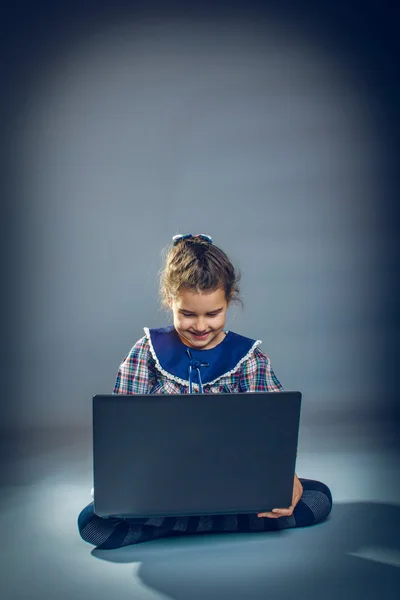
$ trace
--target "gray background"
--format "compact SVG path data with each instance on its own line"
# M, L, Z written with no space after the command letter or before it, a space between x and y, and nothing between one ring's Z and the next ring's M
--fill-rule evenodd
M0 24L1 73L0 116L1 213L2 315L0 443L0 520L3 548L0 559L0 596L6 600L111 598L146 600L251 600L309 598L311 592L326 599L397 600L400 581L398 350L399 310L398 263L398 166L399 144L398 11L396 3L321 0L213 3L91 0L3 3ZM300 477L322 480L331 488L335 505L327 523L274 535L252 534L167 539L108 552L94 550L79 538L76 517L89 500L92 483L91 395L112 391L118 365L145 327L169 323L157 299L157 277L162 253L174 233L191 231L210 233L241 270L244 307L229 314L228 328L260 339L284 388L302 390L304 399L296 470Z
M119 363L142 332L142 327L165 325L169 317L159 309L156 278L161 265L160 252L177 232L207 232L241 270L244 309L231 312L227 327L261 340L285 389L300 389L304 395L304 417L334 413L372 414L392 408L386 347L394 325L388 314L394 238L386 220L394 186L394 108L397 90L394 80L385 77L385 60L392 52L390 36L382 48L379 28L357 26L343 18L342 9L325 4L325 17L311 8L295 13L291 5L240 8L233 4L231 11L205 5L201 9L176 7L145 9L100 3L98 12L61 5L56 13L34 10L9 17L18 38L9 33L8 61L5 73L6 173L9 231L6 266L11 277L5 323L10 325L4 378L12 397L2 412L5 428L89 425L91 395L111 391Z

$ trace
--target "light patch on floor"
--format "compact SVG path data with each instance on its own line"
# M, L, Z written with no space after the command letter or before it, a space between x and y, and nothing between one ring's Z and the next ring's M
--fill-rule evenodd
M395 549L384 548L378 547L364 547L356 552L352 552L348 553L349 555L363 559L368 560L379 563L397 567L400 567L400 551Z

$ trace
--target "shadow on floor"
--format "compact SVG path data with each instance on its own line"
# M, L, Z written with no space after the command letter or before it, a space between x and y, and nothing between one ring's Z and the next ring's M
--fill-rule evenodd
M337 600L338 596L354 600L398 599L399 595L400 577L400 506L374 503L344 503L335 505L329 518L324 522L312 527L275 532L247 534L205 534L166 538L114 550L93 550L92 555L101 560L122 563L142 563L134 574L148 587L176 600L256 600L313 597L328 600Z

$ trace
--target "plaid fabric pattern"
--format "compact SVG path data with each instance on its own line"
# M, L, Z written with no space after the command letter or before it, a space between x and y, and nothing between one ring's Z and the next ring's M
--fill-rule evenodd
M153 387L156 381L155 364L150 352L150 345L147 338L143 337L135 344L120 366L118 372L116 382L114 388L114 394L148 394Z
M114 394L149 394L153 393L168 394L180 394L189 393L188 385L182 384L174 380L172 375L169 377L158 370L150 350L150 342L145 335L133 347L120 366L114 388ZM215 383L203 385L204 393L264 392L277 392L283 389L271 367L269 357L257 347L233 374L220 377Z
M329 488L321 482L312 480L300 479L303 486L303 495L291 516L277 519L258 518L255 514L238 514L130 519L102 518L95 514L93 502L84 508L78 518L78 527L81 537L86 541L100 549L112 549L172 535L213 532L258 532L308 526L321 521L329 515L332 507L332 497ZM158 370L151 352L149 340L145 336L135 344L120 366L114 388L114 394L189 393L188 385L184 385ZM204 393L281 391L283 388L272 370L268 356L256 347L235 372L221 377L214 384L204 385Z

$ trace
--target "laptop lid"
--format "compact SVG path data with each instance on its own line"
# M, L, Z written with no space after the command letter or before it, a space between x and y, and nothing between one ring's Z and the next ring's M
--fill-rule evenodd
M100 516L132 517L175 516L211 514L253 513L291 506L298 438L301 402L301 392L281 392L262 393L155 395L96 395L93 399L93 456L95 513Z

